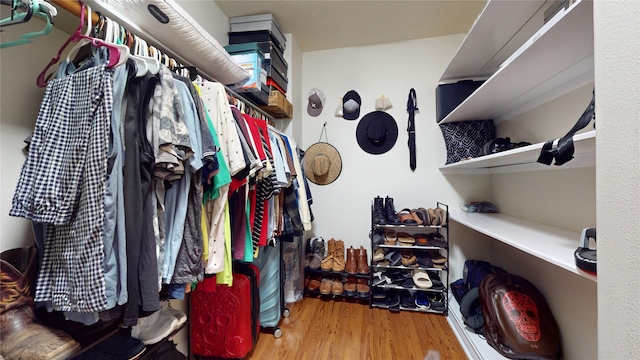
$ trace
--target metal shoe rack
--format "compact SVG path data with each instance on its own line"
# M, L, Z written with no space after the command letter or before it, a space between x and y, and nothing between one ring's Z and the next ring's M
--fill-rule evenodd
M372 250L371 259L371 291L370 308L386 308L393 312L403 310L448 315L448 299L449 229L449 218L448 205L437 202L437 208L443 209L446 213L446 221L441 225L400 225L376 224L374 220L374 205L371 206L371 246ZM391 231L398 233L406 233L412 236L419 234L441 234L444 238L444 246L410 244L411 245L402 245L399 241L394 244L385 244L385 231ZM431 264L423 265L417 263L405 266L400 262L393 264L389 259L394 252L408 257L413 256L426 258L428 254L441 254L447 261L439 267ZM411 275L415 270L424 270L429 276L434 285L429 288L419 287L413 283ZM401 300L404 296L406 305L410 295L415 305L416 296L424 300L425 296L429 301L429 305L425 307L411 306L403 306ZM382 249L385 256L382 260L374 260L377 249ZM436 285L438 279L441 285Z

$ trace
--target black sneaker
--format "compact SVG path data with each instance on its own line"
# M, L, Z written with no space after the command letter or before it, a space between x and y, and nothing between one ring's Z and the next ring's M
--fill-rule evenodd
M442 294L438 293L433 293L429 294L428 298L430 305L431 310L438 311L442 311L442 312L446 310L446 306Z
M402 291L400 295L400 306L403 308L414 309L416 308L415 301L413 297L409 291Z

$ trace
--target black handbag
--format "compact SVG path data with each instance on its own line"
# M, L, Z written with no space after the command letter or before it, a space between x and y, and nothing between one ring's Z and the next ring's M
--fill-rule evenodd
M447 157L446 164L451 164L463 160L471 158L475 158L483 155L483 149L485 144L489 141L495 138L495 129L493 120L478 120L476 121L466 121L441 124L439 125L443 135L447 152Z

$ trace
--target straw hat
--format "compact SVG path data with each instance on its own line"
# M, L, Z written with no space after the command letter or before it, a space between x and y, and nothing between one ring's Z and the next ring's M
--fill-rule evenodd
M312 145L304 153L305 173L306 177L312 182L318 185L326 185L335 181L340 174L342 169L341 157L337 149L331 144L324 142L319 142Z

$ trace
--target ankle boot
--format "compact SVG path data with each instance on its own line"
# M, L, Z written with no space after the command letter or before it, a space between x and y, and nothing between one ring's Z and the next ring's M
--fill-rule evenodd
M326 257L322 261L320 266L322 270L328 271L332 270L334 260L335 256L335 239L331 238L327 243L327 253Z
M381 197L377 196L374 200L373 213L373 220L375 224L381 225L385 225L386 223L386 219L385 215L383 199Z
M393 201L393 198L391 198L387 196L385 199L385 205L384 203L385 208L386 222L390 225L399 225L400 223Z
M362 246L357 250L357 272L361 274L369 274L369 268L366 249Z
M335 247L333 263L332 270L335 272L342 272L345 268L345 253L344 242L341 240L337 240L335 243Z
M350 247L347 251L347 257L345 267L345 271L350 274L357 274L357 270L356 249L351 246Z
M35 247L8 250L2 253L0 261L0 291L1 295L0 304L0 330L2 337L0 344L0 354L6 359L30 359L35 360L68 359L80 348L79 344L63 331L51 329L40 324L35 320L33 306L33 283L37 270L37 253Z

